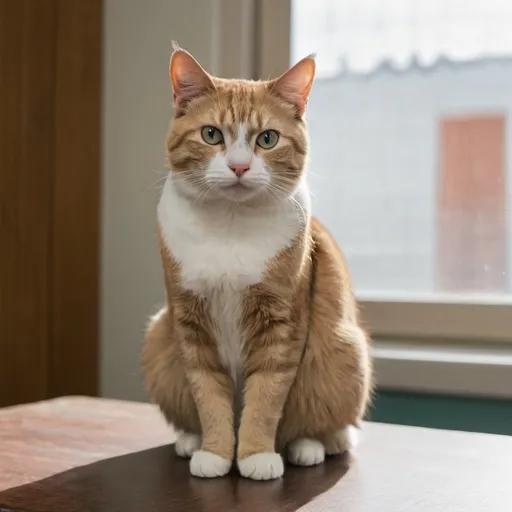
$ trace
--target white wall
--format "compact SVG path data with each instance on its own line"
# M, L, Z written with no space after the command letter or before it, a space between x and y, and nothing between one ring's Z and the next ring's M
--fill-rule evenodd
M168 78L168 61L171 49L170 40L174 39L189 50L206 65L210 65L211 53L213 3L202 0L172 1L166 0L106 0L104 26L103 133L103 206L101 316L101 391L103 395L122 398L141 399L145 396L140 378L139 357L147 317L163 297L163 284L155 234L155 208L159 188L153 184L166 173L164 141L171 110L171 93Z
M166 175L164 142L171 112L171 91L168 79L168 62L171 51L171 40L175 40L194 55L206 69L224 76L251 76L253 67L254 0L104 0L103 125L102 271L101 286L101 393L105 396L129 399L145 399L145 394L140 373L140 354L147 318L165 298L156 238L156 204L160 188L154 183Z
M368 78L322 79L316 81L308 108L308 118L312 143L310 184L314 195L313 210L331 229L347 255L357 290L371 296L384 291L388 294L430 293L435 291L437 177L438 167L438 124L442 117L499 113L505 116L507 124L507 161L509 181L512 174L512 131L510 127L512 108L512 60L501 60L449 65L424 71L411 70L400 74L381 72ZM512 189L506 182L510 202ZM509 221L512 226L512 210L508 210ZM510 251L512 256L512 237L509 237Z

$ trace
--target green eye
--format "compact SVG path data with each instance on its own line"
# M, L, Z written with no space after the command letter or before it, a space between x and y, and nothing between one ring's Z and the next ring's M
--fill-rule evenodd
M215 145L219 144L223 142L223 136L221 131L217 128L213 126L204 126L201 130L202 137L205 142L211 145Z
M256 141L257 145L264 149L270 149L274 147L277 143L279 139L279 135L277 131L273 130L266 130L259 135Z

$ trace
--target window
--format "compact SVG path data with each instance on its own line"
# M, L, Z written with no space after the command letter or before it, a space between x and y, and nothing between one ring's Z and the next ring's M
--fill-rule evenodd
M357 294L370 327L377 338L456 340L460 342L512 342L512 212L511 204L512 142L510 119L512 108L512 3L507 0L434 0L426 3L420 0L287 0L278 2L260 1L260 34L257 62L261 76L274 75L311 52L317 51L317 77L307 112L312 144L309 181L312 189L314 213L328 225L347 255ZM283 47L289 50L288 60L280 55Z

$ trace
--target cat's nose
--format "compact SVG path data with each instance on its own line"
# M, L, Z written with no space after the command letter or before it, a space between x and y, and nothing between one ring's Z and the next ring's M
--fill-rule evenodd
M237 177L241 177L244 173L248 171L250 168L249 164L243 163L245 164L233 164L229 165L230 169L234 172Z

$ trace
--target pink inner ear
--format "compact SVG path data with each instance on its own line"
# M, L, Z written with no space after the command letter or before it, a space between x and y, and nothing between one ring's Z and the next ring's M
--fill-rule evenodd
M280 95L285 101L297 107L300 115L303 114L308 101L309 94L313 83L315 71L315 63L313 57L307 57L298 63L278 78L275 84L274 91Z
M191 55L181 49L172 54L169 70L171 80L173 88L173 98L175 106L178 110L182 110L190 100L204 92L212 83L209 76Z
M188 102L194 97L199 95L207 89L208 84L197 83L193 83L182 82L175 89L174 93L177 98L179 102Z

